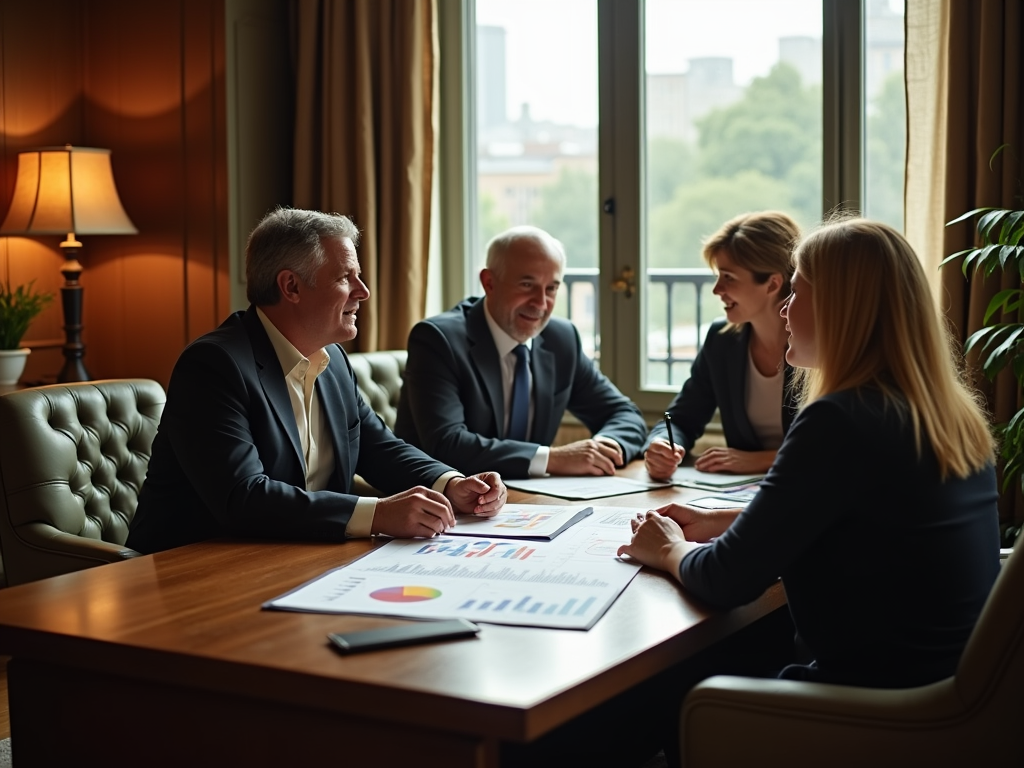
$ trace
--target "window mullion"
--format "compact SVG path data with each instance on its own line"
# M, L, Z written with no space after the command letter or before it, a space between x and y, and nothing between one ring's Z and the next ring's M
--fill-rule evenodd
M863 0L823 0L823 213L838 210L860 212L863 208L863 190L864 164L862 152L864 129L863 66Z
M630 297L610 291L609 285L626 266L632 269L640 282L645 272L642 217L644 202L643 167L643 0L599 0L599 138L600 200L608 205L601 215L601 247L599 283L602 337L602 368L624 390L637 397L640 385L641 357L636 340L640 335L641 314L638 309L643 293L643 285Z

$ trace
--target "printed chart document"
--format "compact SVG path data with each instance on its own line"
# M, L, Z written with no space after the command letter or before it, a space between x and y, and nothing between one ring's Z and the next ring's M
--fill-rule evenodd
M673 485L703 489L720 489L751 484L762 480L765 474L732 474L703 472L691 467L678 467L671 478Z
M456 526L448 531L445 535L472 536L481 536L530 540L551 540L570 527L594 513L592 507L581 508L577 506L552 506L528 504L521 505L506 504L498 514L490 518L483 518L470 515L459 515L456 520Z
M330 571L318 578L264 604L265 609L331 613L347 613L435 619L462 618L477 622L586 630L593 626L637 573L640 565L615 558L618 546L631 540L630 520L640 509L596 506L593 513L552 541L533 541L440 535L431 539L393 540L348 565Z
M661 487L666 487L673 484L651 480L647 481L614 476L597 476L575 477L550 476L517 480L503 480L507 487L543 495L578 500L586 500L640 492Z

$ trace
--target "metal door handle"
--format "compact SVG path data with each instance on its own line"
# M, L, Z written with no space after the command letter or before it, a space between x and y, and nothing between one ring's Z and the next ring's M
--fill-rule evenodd
M634 295L635 289L635 273L630 266L626 266L622 270L617 278L612 281L610 287L613 292L624 293L626 298L630 298Z

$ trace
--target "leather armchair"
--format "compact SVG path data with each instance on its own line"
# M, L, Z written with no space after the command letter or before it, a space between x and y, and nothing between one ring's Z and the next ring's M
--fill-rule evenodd
M1024 555L1010 554L980 616L953 677L922 687L898 690L882 690L791 681L755 679L726 676L712 677L695 687L683 703L680 726L682 764L688 768L711 766L891 766L1024 766L1024 745L1017 732L1024 710Z
M162 387L155 381L137 379L100 381L47 386L8 393L0 398L0 548L8 584L13 585L137 556L136 552L123 546L146 472L157 428L166 398Z
M369 407L381 417L390 430L394 428L407 358L407 352L403 349L350 354L349 359L356 376L358 389Z
M406 350L386 350L364 353L352 353L348 356L356 377L356 382L360 393L371 409L382 419L390 430L394 428L407 357ZM356 474L353 484L353 492L363 496L379 496L380 492L369 484L360 476Z

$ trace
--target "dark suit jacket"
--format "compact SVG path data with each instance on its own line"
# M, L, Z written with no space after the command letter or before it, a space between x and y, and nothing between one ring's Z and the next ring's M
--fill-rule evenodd
M396 438L359 397L352 369L341 346L329 347L330 363L315 383L334 446L335 467L326 491L306 491L300 439L279 360L254 308L231 315L218 329L196 340L185 349L173 369L167 401L127 541L129 548L148 553L220 536L342 541L358 497L350 492L354 472L382 491L393 493L418 485L429 486L450 469Z
M464 473L494 470L509 478L524 478L539 446L550 446L567 409L591 431L613 438L622 446L627 463L637 455L646 437L646 425L638 408L615 388L583 352L577 330L569 321L554 317L533 341L531 360L533 379L534 415L530 443L504 439L504 406L500 363L481 298L469 298L444 314L419 322L409 335L407 365L395 429L396 434L442 461L452 464Z
M721 332L727 323L723 318L712 323L704 343L691 368L691 375L668 408L673 424L673 438L689 452L698 438L702 435L716 408L720 411L725 439L728 446L743 451L765 450L751 425L746 408L746 387L748 371L748 350L751 330L749 324L735 332ZM787 433L796 413L797 406L792 389L792 368L786 364L783 401L780 405L782 412L783 431ZM662 420L653 428L644 449L656 438L667 438L666 424Z
M915 431L906 410L871 386L831 393L809 404L796 418L755 498L721 537L683 557L679 576L689 594L714 607L729 608L750 603L781 576L794 626L817 662L817 667L787 667L781 676L830 683L875 687L912 687L952 676L1000 568L996 476L991 465L963 479L951 475L943 479L927 433Z

